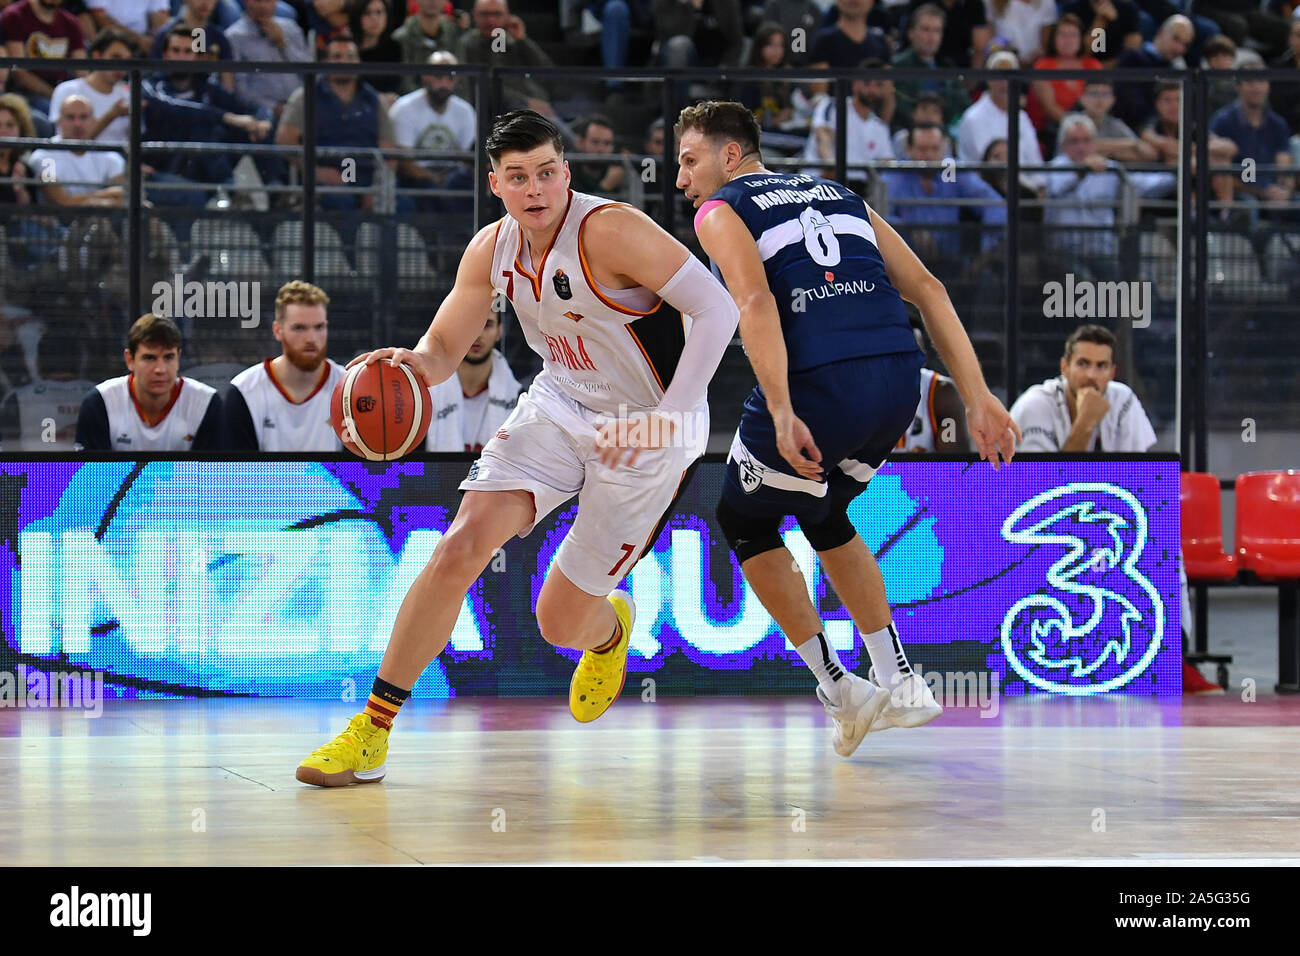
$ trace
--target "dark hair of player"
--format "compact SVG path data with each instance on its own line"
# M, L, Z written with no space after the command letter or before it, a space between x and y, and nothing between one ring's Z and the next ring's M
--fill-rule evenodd
M128 351L134 357L139 347L146 344L163 349L175 348L180 350L182 343L182 334L176 323L170 318L158 316L152 313L145 313L133 323L128 334Z
M564 151L563 137L558 127L535 110L521 109L511 111L497 117L485 141L485 149L494 166L505 152L512 151L527 152L549 143L562 155Z
M761 132L753 113L741 103L735 102L706 101L682 110L673 131L678 140L688 130L697 130L720 146L730 142L738 142L744 155L755 154L761 158L759 147Z
M1075 329L1066 340L1064 350L1064 358L1067 362L1071 359L1075 344L1081 342L1110 346L1113 358L1116 351L1117 340L1111 331L1102 326L1094 324L1085 324Z

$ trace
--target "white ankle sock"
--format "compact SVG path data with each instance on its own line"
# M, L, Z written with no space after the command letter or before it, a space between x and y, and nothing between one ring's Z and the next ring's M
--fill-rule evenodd
M870 656L875 673L876 683L887 690L892 690L902 678L913 672L900 642L892 620L886 628L863 636L864 643Z
M836 652L823 635L819 632L796 649L816 678L824 694L833 704L838 705L840 701L838 682L847 674Z

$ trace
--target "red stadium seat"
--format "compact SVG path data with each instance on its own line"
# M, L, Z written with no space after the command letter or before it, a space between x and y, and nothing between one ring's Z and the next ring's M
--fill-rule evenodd
M1236 534L1237 554L1243 568L1251 571L1262 580L1300 580L1300 471L1250 473L1239 476L1236 481Z
M1231 581L1238 575L1237 555L1224 553L1219 479L1213 474L1187 472L1181 476L1181 539L1185 571L1190 581Z

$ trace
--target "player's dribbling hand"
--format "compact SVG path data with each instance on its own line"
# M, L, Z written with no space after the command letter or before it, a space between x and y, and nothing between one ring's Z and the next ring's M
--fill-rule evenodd
M997 471L1002 462L1009 463L1013 458L1017 443L1023 440L1020 429L997 397L987 391L982 398L966 408L968 430L975 442L981 458L990 462Z
M675 431L675 424L672 419L660 415L639 416L633 419L618 419L607 423L599 429L596 440L596 448L600 451L600 464L614 469L625 462L628 467L633 467L642 450L663 448L671 445Z
M792 411L773 415L777 447L781 455L801 477L816 481L822 480L821 454L808 427Z
M411 349L386 347L356 356L344 368L349 369L361 363L370 364L387 359L392 366L405 365L415 372L427 388L433 385L432 374L424 355Z

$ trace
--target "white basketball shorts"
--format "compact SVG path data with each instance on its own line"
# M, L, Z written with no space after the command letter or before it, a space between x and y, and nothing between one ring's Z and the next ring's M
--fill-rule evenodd
M544 517L577 494L579 514L557 553L556 564L574 585L595 596L605 596L614 589L650 545L652 535L678 491L689 465L704 452L708 435L708 408L701 404L676 431L670 447L641 451L633 467L624 462L614 469L600 464L597 432L611 417L584 407L549 384L545 373L539 375L493 438L488 441L460 488L464 491L527 490L536 504L533 524L519 532L520 538L528 535Z

